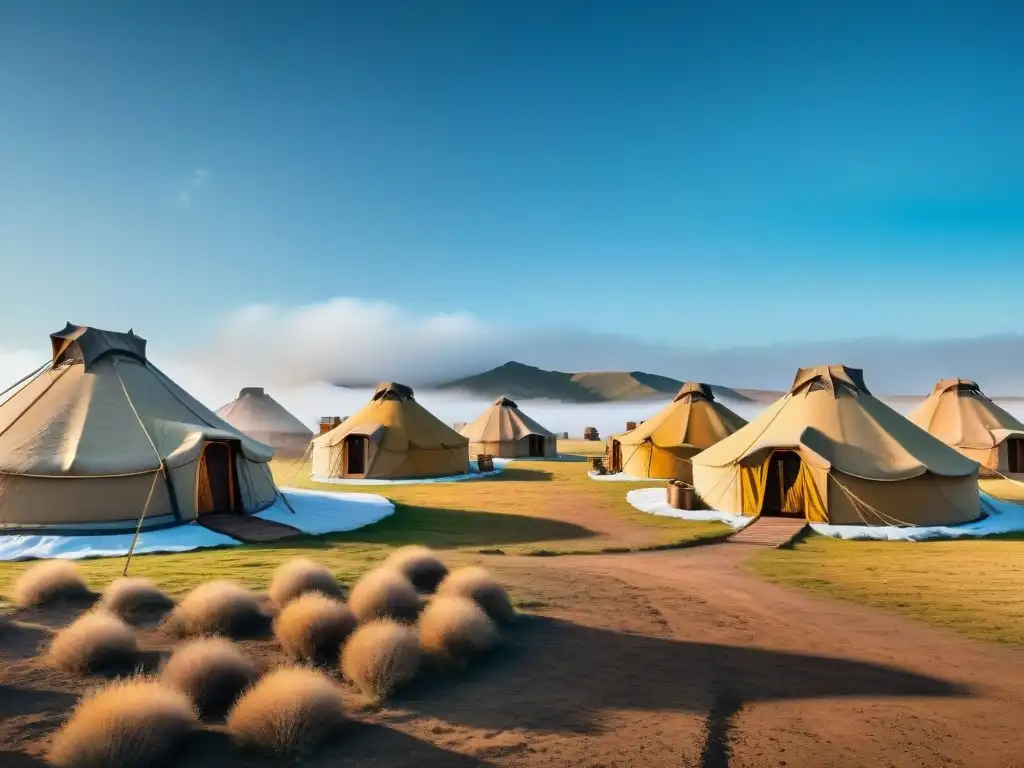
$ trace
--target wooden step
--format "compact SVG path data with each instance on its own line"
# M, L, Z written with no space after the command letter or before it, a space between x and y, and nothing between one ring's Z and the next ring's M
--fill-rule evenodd
M287 525L262 519L253 515L242 515L234 513L217 512L199 515L197 521L200 525L214 531L246 543L264 543L277 541L302 534L300 530Z
M762 546L779 547L789 543L804 530L807 524L806 519L800 518L766 517L759 517L740 531L729 537L728 542L732 543Z

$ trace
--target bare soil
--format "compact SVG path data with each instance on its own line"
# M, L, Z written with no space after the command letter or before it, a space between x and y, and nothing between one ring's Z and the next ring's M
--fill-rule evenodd
M739 768L749 766L1024 766L1020 735L1024 709L1024 649L986 644L877 610L764 583L740 566L752 549L736 544L716 544L694 549L643 554L542 558L492 557L485 561L532 609L505 635L504 647L463 674L450 677L428 675L378 711L365 708L354 690L347 693L353 712L353 725L302 765L318 768L332 766L583 766ZM42 766L48 741L83 691L100 681L75 678L47 667L37 654L54 628L68 624L83 608L18 611L0 634L0 767ZM238 753L215 723L191 742L171 764L196 768L275 765L270 759ZM175 642L154 628L139 633L151 667ZM243 641L243 649L268 666L285 661L272 639Z

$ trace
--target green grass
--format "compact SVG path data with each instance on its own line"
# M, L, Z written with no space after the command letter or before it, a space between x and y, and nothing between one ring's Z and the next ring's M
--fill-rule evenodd
M1024 643L1024 540L1012 537L926 542L881 542L845 541L812 535L791 549L767 550L748 561L749 567L764 578L832 597L846 599L904 614L984 640L1015 644Z
M455 483L408 485L357 486L317 484L308 479L309 467L287 462L272 462L272 470L278 483L335 492L368 492L386 496L397 504L395 514L379 522L352 532L291 539L285 542L169 555L140 555L133 559L130 574L150 578L170 593L178 596L199 583L216 578L235 579L255 589L265 589L275 566L292 556L306 556L325 563L342 581L349 582L384 558L393 548L414 542L447 551L446 558L456 562L478 559L481 550L499 550L506 554L558 555L638 550L688 546L729 533L726 525L653 516L637 511L624 500L627 490L651 484L603 483L588 479L589 462L522 462L491 478ZM122 572L124 558L80 561L80 567L93 588L100 588ZM7 594L25 563L0 563L0 594ZM585 447L604 445L579 441Z

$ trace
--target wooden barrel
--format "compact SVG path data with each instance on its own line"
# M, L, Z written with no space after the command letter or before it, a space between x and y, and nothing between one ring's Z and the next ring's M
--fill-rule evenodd
M494 470L493 455L482 454L477 456L477 463L478 471L483 472L489 472Z
M667 500L668 504L671 508L690 511L706 509L707 508L703 501L692 485L687 484L679 481L671 481L667 488Z

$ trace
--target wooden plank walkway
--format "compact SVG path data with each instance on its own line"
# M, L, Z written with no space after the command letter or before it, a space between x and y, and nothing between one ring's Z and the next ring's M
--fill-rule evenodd
M199 524L211 530L236 539L245 543L264 543L273 542L299 535L303 533L299 529L279 523L262 519L253 515L242 515L234 513L217 512L200 515L197 520Z
M727 539L731 543L778 547L786 545L803 531L807 524L806 518L772 517L761 517Z

